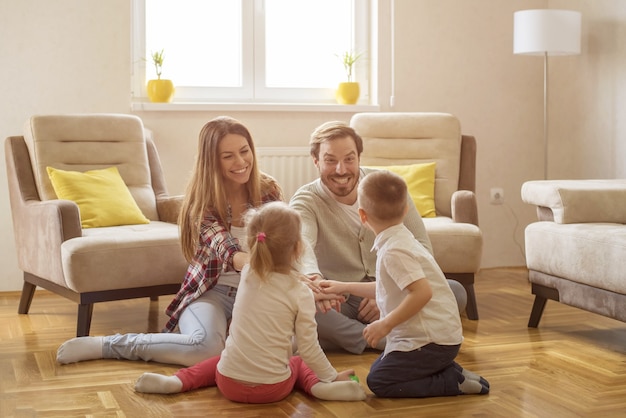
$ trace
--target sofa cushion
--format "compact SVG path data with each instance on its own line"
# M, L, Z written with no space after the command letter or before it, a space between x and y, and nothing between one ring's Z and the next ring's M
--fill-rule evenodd
M141 119L134 115L88 114L77 114L73 115L39 115L31 117L24 126L24 137L28 150L40 200L49 200L57 198L46 170L48 166L64 170L86 171L116 166L143 214L150 220L159 220L146 147L145 131Z
M188 265L182 254L179 238L178 225L154 220L147 224L84 229L82 237L73 238L64 242L61 247L61 257L67 287L76 292L83 292L122 289L132 287L150 286L164 284L181 283ZM95 282L94 278L101 277L103 270L107 272L106 281Z
M483 241L482 238L482 233L479 227L475 225L467 223L455 223L451 218L443 217L436 217L423 219L425 227L431 242L433 249L433 254L438 264L444 273L466 273L470 272L477 273L480 268Z
M586 179L580 180L527 181L522 185L521 194L524 202L545 208L549 208L554 222L563 224L572 223L591 223L595 222L626 223L626 179Z
M407 185L408 192L412 199L418 211L423 218L436 216L434 197L435 175L436 162L429 163L391 166L371 166L371 168L387 170L399 175L404 179Z
M626 271L626 226L612 223L599 223L559 224L552 222L545 221L529 224L525 230L527 268L558 277L623 294L626 294L626 280L624 280L624 271Z
M83 172L59 170L51 167L46 167L56 195L60 199L74 201L79 207L82 228L104 227L120 225L143 224L151 222L143 214L127 188L116 167L113 166L102 170L92 170Z
M350 124L363 139L364 148L361 157L361 165L372 166L404 165L417 163L436 162L436 171L434 196L437 215L451 217L451 198L453 193L458 190L459 184L462 134L459 120L451 114L441 113L384 112L380 113L357 113L351 119Z

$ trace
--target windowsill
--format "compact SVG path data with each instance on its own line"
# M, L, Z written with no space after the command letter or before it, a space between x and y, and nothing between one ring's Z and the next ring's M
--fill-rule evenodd
M360 112L375 112L381 110L379 105L356 104L352 105L328 104L290 103L244 103L226 102L222 103L216 102L183 102L163 103L141 102L131 102L131 111L239 111L266 111L289 112L349 112L353 113Z

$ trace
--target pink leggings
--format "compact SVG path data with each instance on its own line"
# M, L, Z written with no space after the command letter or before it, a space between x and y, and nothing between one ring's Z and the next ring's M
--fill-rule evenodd
M189 367L178 370L175 374L181 381L183 385L181 392L185 392L204 387L217 386L222 394L231 401L256 404L277 402L287 397L294 388L300 389L311 395L311 387L320 381L315 374L304 362L299 355L291 357L290 361L291 377L281 382L273 384L261 384L254 386L246 385L222 375L217 370L217 366L220 356L215 356Z

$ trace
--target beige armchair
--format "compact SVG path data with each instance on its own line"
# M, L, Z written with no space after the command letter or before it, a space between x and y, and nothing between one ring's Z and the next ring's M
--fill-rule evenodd
M453 115L442 113L382 112L378 113L358 113L351 118L350 125L363 137L364 149L361 158L361 166L376 166L406 165L435 162L434 201L436 216L424 218L425 226L433 247L434 256L447 278L459 281L467 291L468 297L466 312L468 319L478 319L478 313L474 285L475 274L479 271L482 254L482 233L478 226L478 218L475 183L476 142L474 137L461 134L460 122Z
M154 300L160 295L177 293L187 266L180 247L176 221L181 199L168 196L158 155L154 144L139 118L130 115L89 114L73 115L34 116L25 125L24 136L12 136L5 140L5 156L18 264L25 277L18 313L28 314L37 285L78 303L77 336L89 335L93 303L132 298L149 297ZM79 207L74 201L58 199L47 173L47 167L78 172L105 168L116 166L135 203L150 223L88 228L82 228Z

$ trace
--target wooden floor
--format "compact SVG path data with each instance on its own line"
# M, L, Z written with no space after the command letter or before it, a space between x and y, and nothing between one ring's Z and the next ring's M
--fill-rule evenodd
M61 343L74 335L76 307L71 302L43 291L36 293L29 315L17 315L19 292L0 294L0 417L187 417L226 416L249 417L405 417L609 417L626 416L626 324L549 301L538 329L528 329L527 323L532 301L524 269L490 269L481 271L476 284L480 320L473 321L463 318L465 340L458 358L460 364L484 376L491 384L491 394L423 399L379 399L371 395L363 402L322 402L295 391L283 402L267 405L242 405L225 400L214 387L185 394L167 396L138 394L133 391L134 380L145 371L173 373L178 366L139 362L101 360L61 366L55 362L56 350ZM98 304L94 309L92 335L158 330L165 322L163 310L171 297L162 297L158 303L145 299ZM357 354L329 353L330 360L338 370L352 367L363 382L376 353Z

